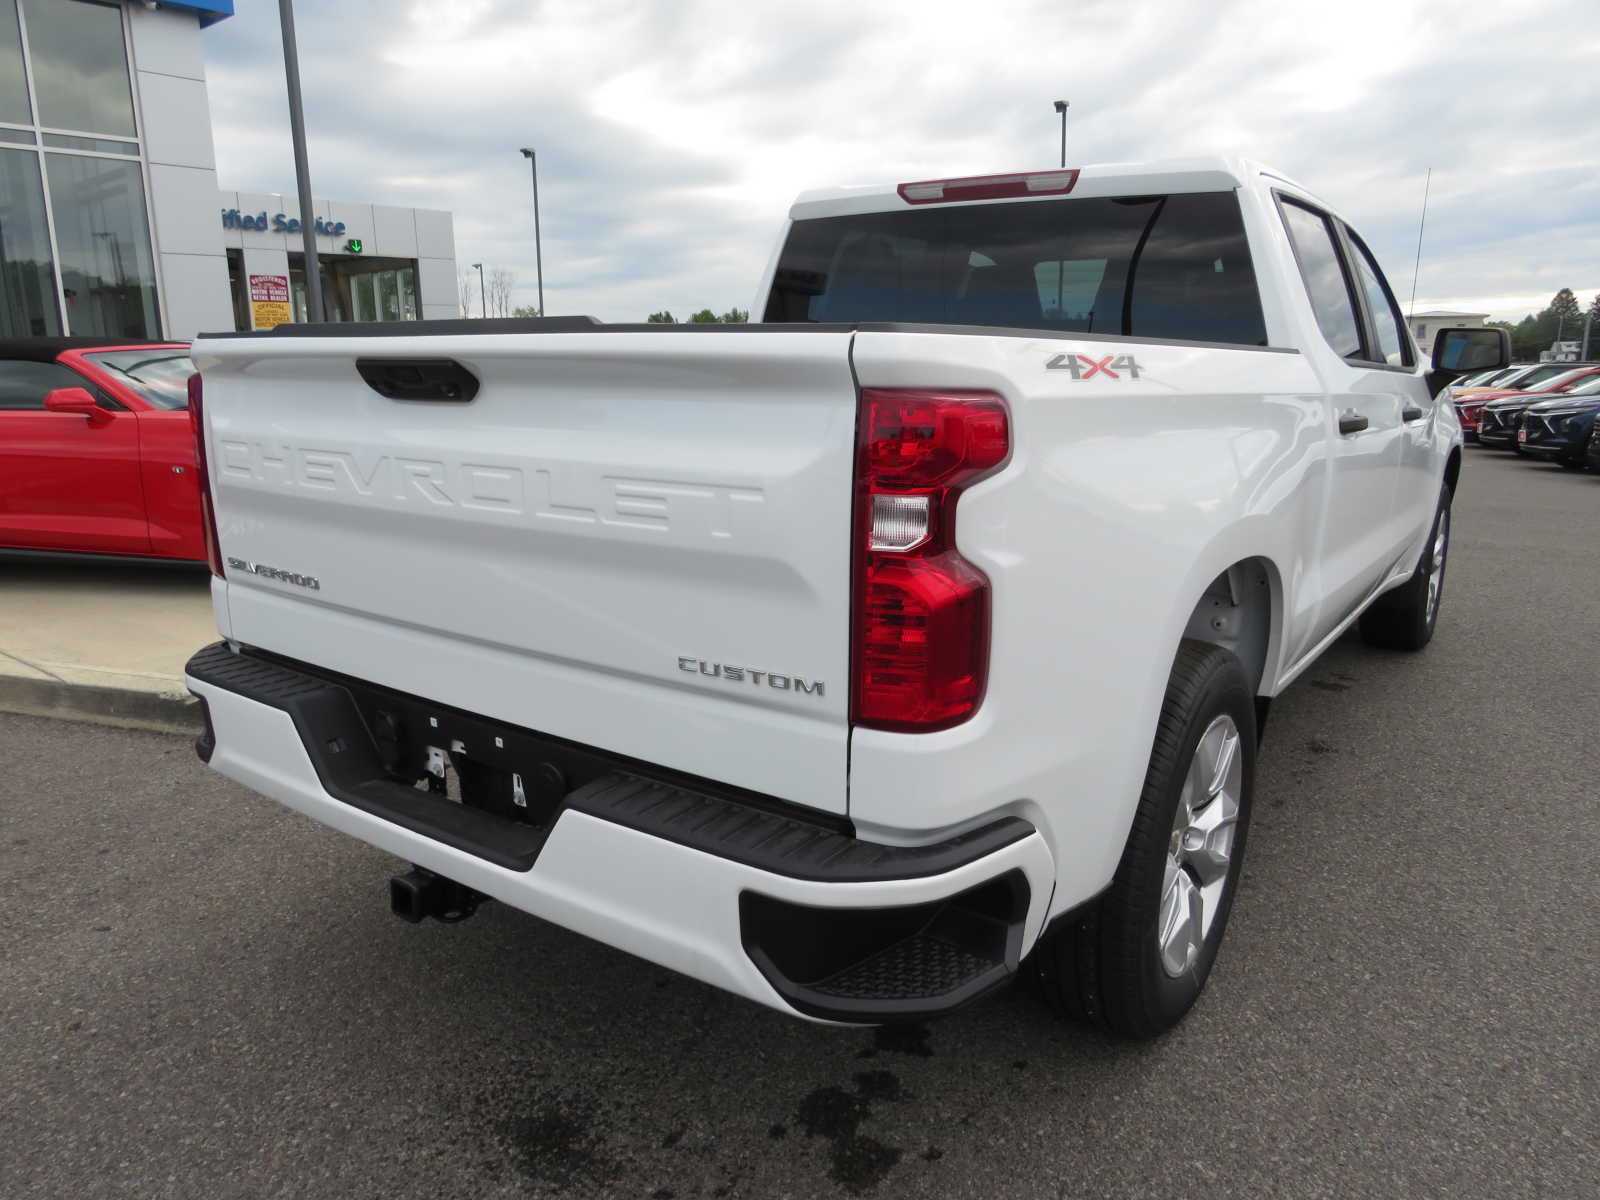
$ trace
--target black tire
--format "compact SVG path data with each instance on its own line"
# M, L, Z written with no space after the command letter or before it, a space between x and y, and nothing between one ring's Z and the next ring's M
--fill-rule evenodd
M1381 648L1416 652L1431 642L1442 600L1449 545L1451 492L1447 486L1441 488L1439 504L1419 561L1411 578L1403 585L1381 596L1360 616L1359 627L1362 638L1370 645ZM1430 582L1435 576L1434 549L1442 527L1444 531L1444 553L1437 567L1438 593L1435 603L1429 604Z
M1251 810L1257 745L1253 688L1239 659L1230 652L1205 642L1183 641L1167 687L1147 773L1128 840L1110 888L1089 907L1050 930L1033 955L1034 972L1046 997L1062 1015L1129 1037L1151 1038L1176 1025L1198 998L1212 969L1236 891ZM1201 739L1215 719L1229 715L1238 730L1237 753L1242 764L1238 814L1222 894L1197 955L1183 974L1172 976L1163 967L1156 933L1170 841L1184 780Z

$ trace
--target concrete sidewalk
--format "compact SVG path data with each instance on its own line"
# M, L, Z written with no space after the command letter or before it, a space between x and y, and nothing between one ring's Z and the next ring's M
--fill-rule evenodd
M209 575L203 566L149 567L94 561L41 564L0 560L0 710L87 720L116 725L185 732L199 729L197 706L183 683L183 664L198 647L217 639L209 593Z

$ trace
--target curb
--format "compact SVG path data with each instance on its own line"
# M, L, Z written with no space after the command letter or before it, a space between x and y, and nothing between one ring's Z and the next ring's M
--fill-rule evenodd
M176 734L199 734L204 726L197 699L185 693L167 693L89 684L70 684L58 680L0 675L0 711Z

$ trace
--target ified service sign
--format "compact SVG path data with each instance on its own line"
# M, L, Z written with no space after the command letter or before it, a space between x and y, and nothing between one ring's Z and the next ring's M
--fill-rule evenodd
M289 279L284 276L251 274L249 278L249 285L253 327L257 329L269 329L293 321L289 292Z

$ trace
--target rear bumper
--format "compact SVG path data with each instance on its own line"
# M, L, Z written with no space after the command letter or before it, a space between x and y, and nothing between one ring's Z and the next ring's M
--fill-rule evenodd
M817 1019L867 1023L930 1017L952 1010L1006 982L1041 930L1054 883L1054 862L1041 835L1026 821L1011 816L929 845L903 847L869 843L797 814L621 768L598 776L562 795L540 826L455 802L397 781L379 765L379 749L350 688L306 670L234 654L220 643L197 653L187 669L189 688L204 701L209 725L197 748L215 770L323 823L517 908L773 1008ZM441 742L485 722L440 708ZM530 732L507 729L502 740L513 747Z

